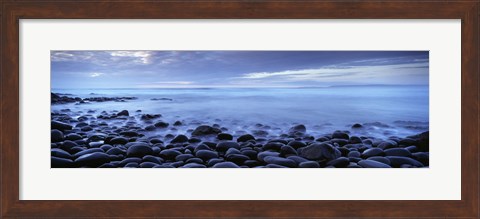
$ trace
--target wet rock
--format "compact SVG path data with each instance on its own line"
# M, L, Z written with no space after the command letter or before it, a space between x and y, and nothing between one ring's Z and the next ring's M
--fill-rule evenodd
M302 135L306 133L306 127L302 124L298 124L300 125L296 125L290 128L288 132L289 135Z
M318 162L312 161L307 161L300 163L298 167L301 168L319 168L320 166Z
M373 156L375 157L370 157L366 160L372 160L376 161L389 165L391 165L391 163L389 159L385 157L377 156Z
M236 142L231 141L227 141L225 142L221 142L216 145L216 150L220 152L226 152L229 148L233 148L240 149L240 145Z
M407 157L393 156L386 156L390 161L393 167L399 167L404 164L407 164L418 167L424 167L424 165L420 162L411 158Z
M372 148L368 149L364 151L363 150L362 157L366 158L374 156L382 156L384 155L384 151L382 149L378 148Z
M189 163L184 165L183 164L182 168L206 168L206 166L202 164L194 163Z
M386 156L399 156L410 157L412 156L411 152L404 148L392 148L384 150Z
M181 126L182 124L182 122L180 121L175 121L173 125L176 126Z
M160 156L165 159L168 160L175 160L175 157L181 154L182 153L178 151L173 149L165 149L167 150L163 150L160 152Z
M362 167L367 168L390 168L392 167L388 165L377 161L371 160L363 160L357 163Z
M345 157L340 157L334 160L329 161L327 164L328 165L333 166L339 168L343 168L347 167L350 163L349 159Z
M312 160L318 160L323 159L332 160L337 158L341 156L341 152L330 144L326 143L314 143L306 147L299 149L299 155L307 159Z
M353 124L351 128L355 129L362 128L364 127L360 124L356 123L354 125Z
M233 136L227 133L220 133L217 135L217 139L220 140L233 140Z
M249 134L244 134L246 135L243 135L237 138L237 142L245 142L251 140L255 140L255 137Z
M64 158L59 157L51 156L51 167L54 168L69 168L74 166L74 162L70 159Z
M336 131L332 134L332 138L343 139L347 140L349 139L349 135L347 133L340 131Z
M75 160L75 164L78 166L98 167L99 166L110 161L110 157L106 154L102 152L93 152L95 153L91 153L83 155L79 157Z
M239 166L232 162L220 162L215 164L214 163L213 168L240 168Z
M189 140L187 136L183 135L178 135L169 143L184 143L188 141Z
M266 156L264 159L265 162L269 164L275 164L288 167L296 167L297 165L295 161L285 158L283 158L275 156Z
M206 150L200 150L196 152L195 156L202 159L202 160L207 161L213 158L218 158L218 153L214 151Z
M265 152L262 152L258 153L257 158L259 161L264 162L265 162L264 159L265 157L270 156L277 156L277 157L281 154L277 152L263 151Z
M192 136L198 136L211 135L215 134L215 135L221 132L221 130L217 128L212 127L207 125L200 125L202 126L198 126L192 133Z
M391 140L385 140L387 141L383 141L379 143L377 147L382 149L385 150L385 149L394 148L398 146L398 145L395 141Z
M51 156L57 157L59 158L72 159L73 156L67 152L61 149L57 148L52 148L51 151Z
M121 144L119 145L124 145L128 143L128 139L127 139L123 137L116 137L107 142L110 144L114 145Z
M51 129L56 129L61 131L72 130L73 127L70 125L62 122L56 121L51 121Z
M153 125L156 127L161 128L167 128L169 125L169 123L163 121L159 121Z
M64 140L64 136L62 132L58 130L54 129L52 130L51 131L51 141L52 143L59 142L63 141Z
M117 113L117 116L129 116L129 112L126 110L122 110L121 112Z
M153 154L153 150L152 149L148 144L141 142L136 142L136 143L128 148L126 154L127 152L127 157L144 157L145 155L149 155Z

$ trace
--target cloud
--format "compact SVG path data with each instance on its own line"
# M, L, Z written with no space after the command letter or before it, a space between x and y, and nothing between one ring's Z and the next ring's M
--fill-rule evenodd
M328 66L320 68L316 68L295 70L289 70L270 72L257 72L242 74L244 75L231 79L238 79L246 81L264 81L265 83L273 81L273 80L283 82L303 81L308 82L333 82L331 81L342 82L350 81L354 82L365 81L369 78L376 78L379 80L386 78L391 78L393 75L398 77L399 76L409 74L421 74L425 72L425 70L419 71L414 71L411 69L424 69L428 70L428 64L417 62L415 63L384 65L379 65L367 66L363 65L359 66Z
M111 56L116 57L123 57L134 58L134 61L138 63L146 64L150 64L151 62L152 51L113 51L109 52Z
M104 73L94 72L93 72L89 74L89 77L96 78L94 77L98 77L104 75Z

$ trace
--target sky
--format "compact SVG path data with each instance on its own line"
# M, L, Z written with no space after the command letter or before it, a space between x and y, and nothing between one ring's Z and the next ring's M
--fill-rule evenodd
M51 51L51 80L53 89L110 88L192 88L225 87L319 87L345 85L427 85L429 76L429 51Z

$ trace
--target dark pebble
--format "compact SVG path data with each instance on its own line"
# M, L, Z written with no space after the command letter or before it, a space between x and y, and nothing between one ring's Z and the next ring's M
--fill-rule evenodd
M52 156L51 157L51 167L54 168L66 168L73 167L74 163L71 159L63 158Z
M244 134L246 135L243 135L237 138L237 142L245 142L251 140L255 140L255 137L254 136L249 134Z
M54 130L51 130L51 141L52 143L59 142L63 141L64 140L64 136L62 132L56 129L52 129Z
M144 157L145 155L149 155L153 154L153 150L152 149L147 143L141 142L135 142L135 144L130 146L127 150L127 152L126 152L128 157Z
M98 167L99 166L110 161L110 157L106 154L102 152L93 152L95 153L91 153L83 155L79 157L75 160L75 164L78 166Z
M367 168L390 168L392 167L388 165L377 161L371 160L363 160L357 163L362 167Z
M196 158L197 157L200 158L205 161L207 161L213 158L218 158L218 153L214 151L206 150L200 150L195 153Z
M216 150L220 152L226 152L229 148L233 148L240 149L240 145L236 142L231 141L227 141L225 142L221 142L216 145Z
M288 167L296 167L297 165L298 164L294 161L286 158L284 158L273 156L266 156L264 159L265 162L269 164L275 164Z
M412 156L411 152L404 148L392 148L384 150L386 156L397 156L410 157Z
M307 161L300 163L298 167L301 168L319 168L320 166L318 162L312 161Z
M348 166L350 162L348 158L344 157L340 157L334 160L333 160L330 161L326 164L329 165L339 168L343 168Z
M318 160L323 159L332 160L337 158L341 156L341 152L330 144L326 143L314 143L306 147L299 149L299 155L307 159L312 160Z
M214 163L213 168L239 168L239 166L234 163L230 162L220 162L215 164Z
M378 148L372 148L368 149L364 151L363 150L362 157L366 158L374 156L382 156L384 155L384 151L382 149Z
M165 159L168 160L175 160L175 157L181 154L182 153L178 151L173 149L165 149L167 150L163 150L160 152L160 156Z
M188 141L188 137L184 135L178 135L169 143L184 143Z

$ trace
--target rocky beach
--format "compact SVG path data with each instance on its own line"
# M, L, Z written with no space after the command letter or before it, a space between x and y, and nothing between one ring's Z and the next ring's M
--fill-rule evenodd
M144 111L141 104L135 102L138 98L134 96L104 96L93 94L86 97L64 93L51 93L52 108L51 115L51 168L219 168L422 168L429 167L429 142L428 123L402 120L394 122L395 126L379 122L370 122L358 121L339 128L325 124L284 123L270 124L262 122L247 124L240 121L228 122L222 118L211 118L207 120L189 119L161 111L153 113ZM159 104L176 104L176 99L169 97L154 97L146 100ZM417 134L398 136L390 130L401 127ZM112 102L124 104L129 108L111 108L103 104ZM373 135L374 131L383 135Z

